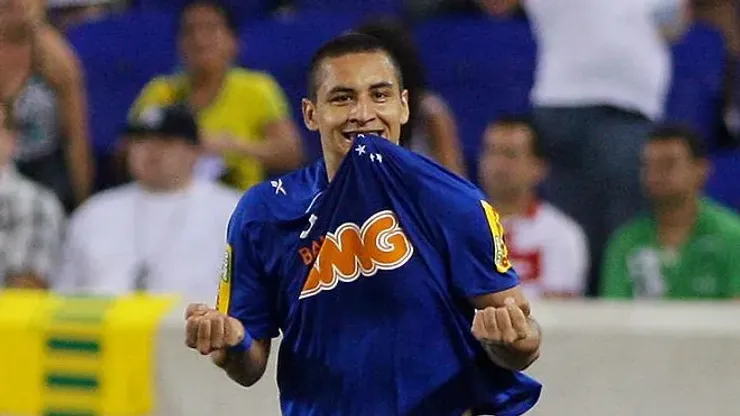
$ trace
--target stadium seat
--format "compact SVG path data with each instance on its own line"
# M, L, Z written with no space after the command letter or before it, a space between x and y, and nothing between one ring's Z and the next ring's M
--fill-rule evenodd
M85 70L88 89L91 127L95 151L100 154L108 153L117 141L118 128L124 123L129 108L141 88L156 75L168 72L176 63L176 51L174 35L174 20L171 15L155 13L132 13L82 25L73 29L67 36L77 52Z
M233 15L234 19L239 23L249 20L259 18L263 18L273 11L276 2L273 0L222 0L220 3L224 5ZM136 9L153 11L160 11L174 14L178 14L187 5L194 0L137 0L134 6Z
M374 0L370 1L364 0L295 0L294 5L299 12L320 12L349 13L368 16L371 15L399 15L403 13L404 7L403 0Z
M530 110L529 95L533 82L536 56L536 46L528 22L522 19L501 20L484 17L461 19L444 19L425 22L415 29L415 37L427 71L430 87L443 96L449 103L455 114L466 160L471 178L475 178L481 137L487 123L504 114L526 112Z
M685 123L696 129L706 141L710 148L717 146L717 131L722 103L726 60L725 59L725 43L721 33L707 24L696 23L679 43L672 47L673 61L673 75L671 87L667 100L665 120Z
M709 180L705 188L705 193L710 197L728 206L740 211L740 150L736 150L731 152L724 152L711 156L713 170Z
M306 79L311 57L322 44L337 35L354 27L358 22L359 17L352 15L316 13L304 13L257 21L244 27L240 36L242 47L240 63L247 68L264 71L275 77L285 91L295 118L303 133L307 156L311 160L319 156L320 149L317 139L303 128L300 106L301 99L306 96Z

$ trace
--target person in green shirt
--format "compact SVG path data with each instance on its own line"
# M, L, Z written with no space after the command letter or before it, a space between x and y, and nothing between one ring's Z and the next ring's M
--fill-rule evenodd
M665 126L655 131L645 144L642 156L642 182L652 207L651 213L633 219L615 232L608 245L602 270L601 293L605 298L723 299L740 298L740 216L702 196L701 192L710 170L709 162L702 142L692 130L674 126Z

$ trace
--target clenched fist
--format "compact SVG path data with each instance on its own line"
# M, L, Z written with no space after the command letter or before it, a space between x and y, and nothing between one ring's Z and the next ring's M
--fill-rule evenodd
M503 307L490 307L477 311L473 321L472 333L482 344L490 346L503 346L524 353L533 352L537 347L537 343L521 342L537 336L536 329L530 323L524 310L518 306L513 298L507 298Z
M203 355L211 355L214 362L218 364L224 361L227 348L238 345L245 338L245 329L239 321L203 304L190 304L186 310L186 345L191 348L196 349Z

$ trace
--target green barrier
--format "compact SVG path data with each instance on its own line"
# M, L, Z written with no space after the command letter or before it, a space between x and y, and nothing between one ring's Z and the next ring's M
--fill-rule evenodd
M128 416L143 415L151 412L154 406L154 368L156 332L161 320L175 303L175 296L132 295L121 297L64 297L36 291L0 291L0 414L38 416Z

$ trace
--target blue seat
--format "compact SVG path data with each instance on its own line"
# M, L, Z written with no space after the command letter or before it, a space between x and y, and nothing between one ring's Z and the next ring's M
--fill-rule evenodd
M156 75L169 71L176 61L176 54L174 36L174 20L171 15L152 13L132 13L79 26L70 31L68 38L76 50L84 68L86 76L92 137L95 153L106 154L112 151L118 140L119 129L125 121L129 108L141 88Z
M710 197L728 206L740 211L740 149L735 151L719 153L712 156L713 172L705 187L705 193Z
M367 16L370 15L399 15L403 13L404 7L403 0L374 0L370 1L364 0L295 0L294 5L299 12L308 12L349 13Z
M671 87L667 98L665 119L688 124L697 130L707 142L710 148L716 147L717 135L717 128L721 115L726 60L725 55L725 43L721 33L707 24L696 23L679 43L675 44L672 49L673 59L673 73Z
M536 45L527 21L519 19L509 20L500 20L483 17L460 19L448 19L434 20L423 23L415 29L415 37L421 53L431 88L442 95L448 102L455 114L465 157L471 179L475 179L482 133L489 122L502 115L528 112L531 108L528 96L533 84L536 55Z
M241 22L253 19L261 18L267 16L275 7L276 2L273 0L222 0L221 3L230 11L237 22ZM174 14L178 14L186 6L194 0L137 0L134 5L135 9L154 11L159 11Z
M270 73L278 82L285 91L295 119L299 127L303 126L300 101L307 93L306 81L311 57L322 44L339 34L352 28L358 23L359 16L351 15L316 13L301 13L293 16L286 16L254 22L244 27L240 36L242 43L242 49L239 61L245 67ZM320 155L319 141L315 136L302 128L307 158L312 160Z

